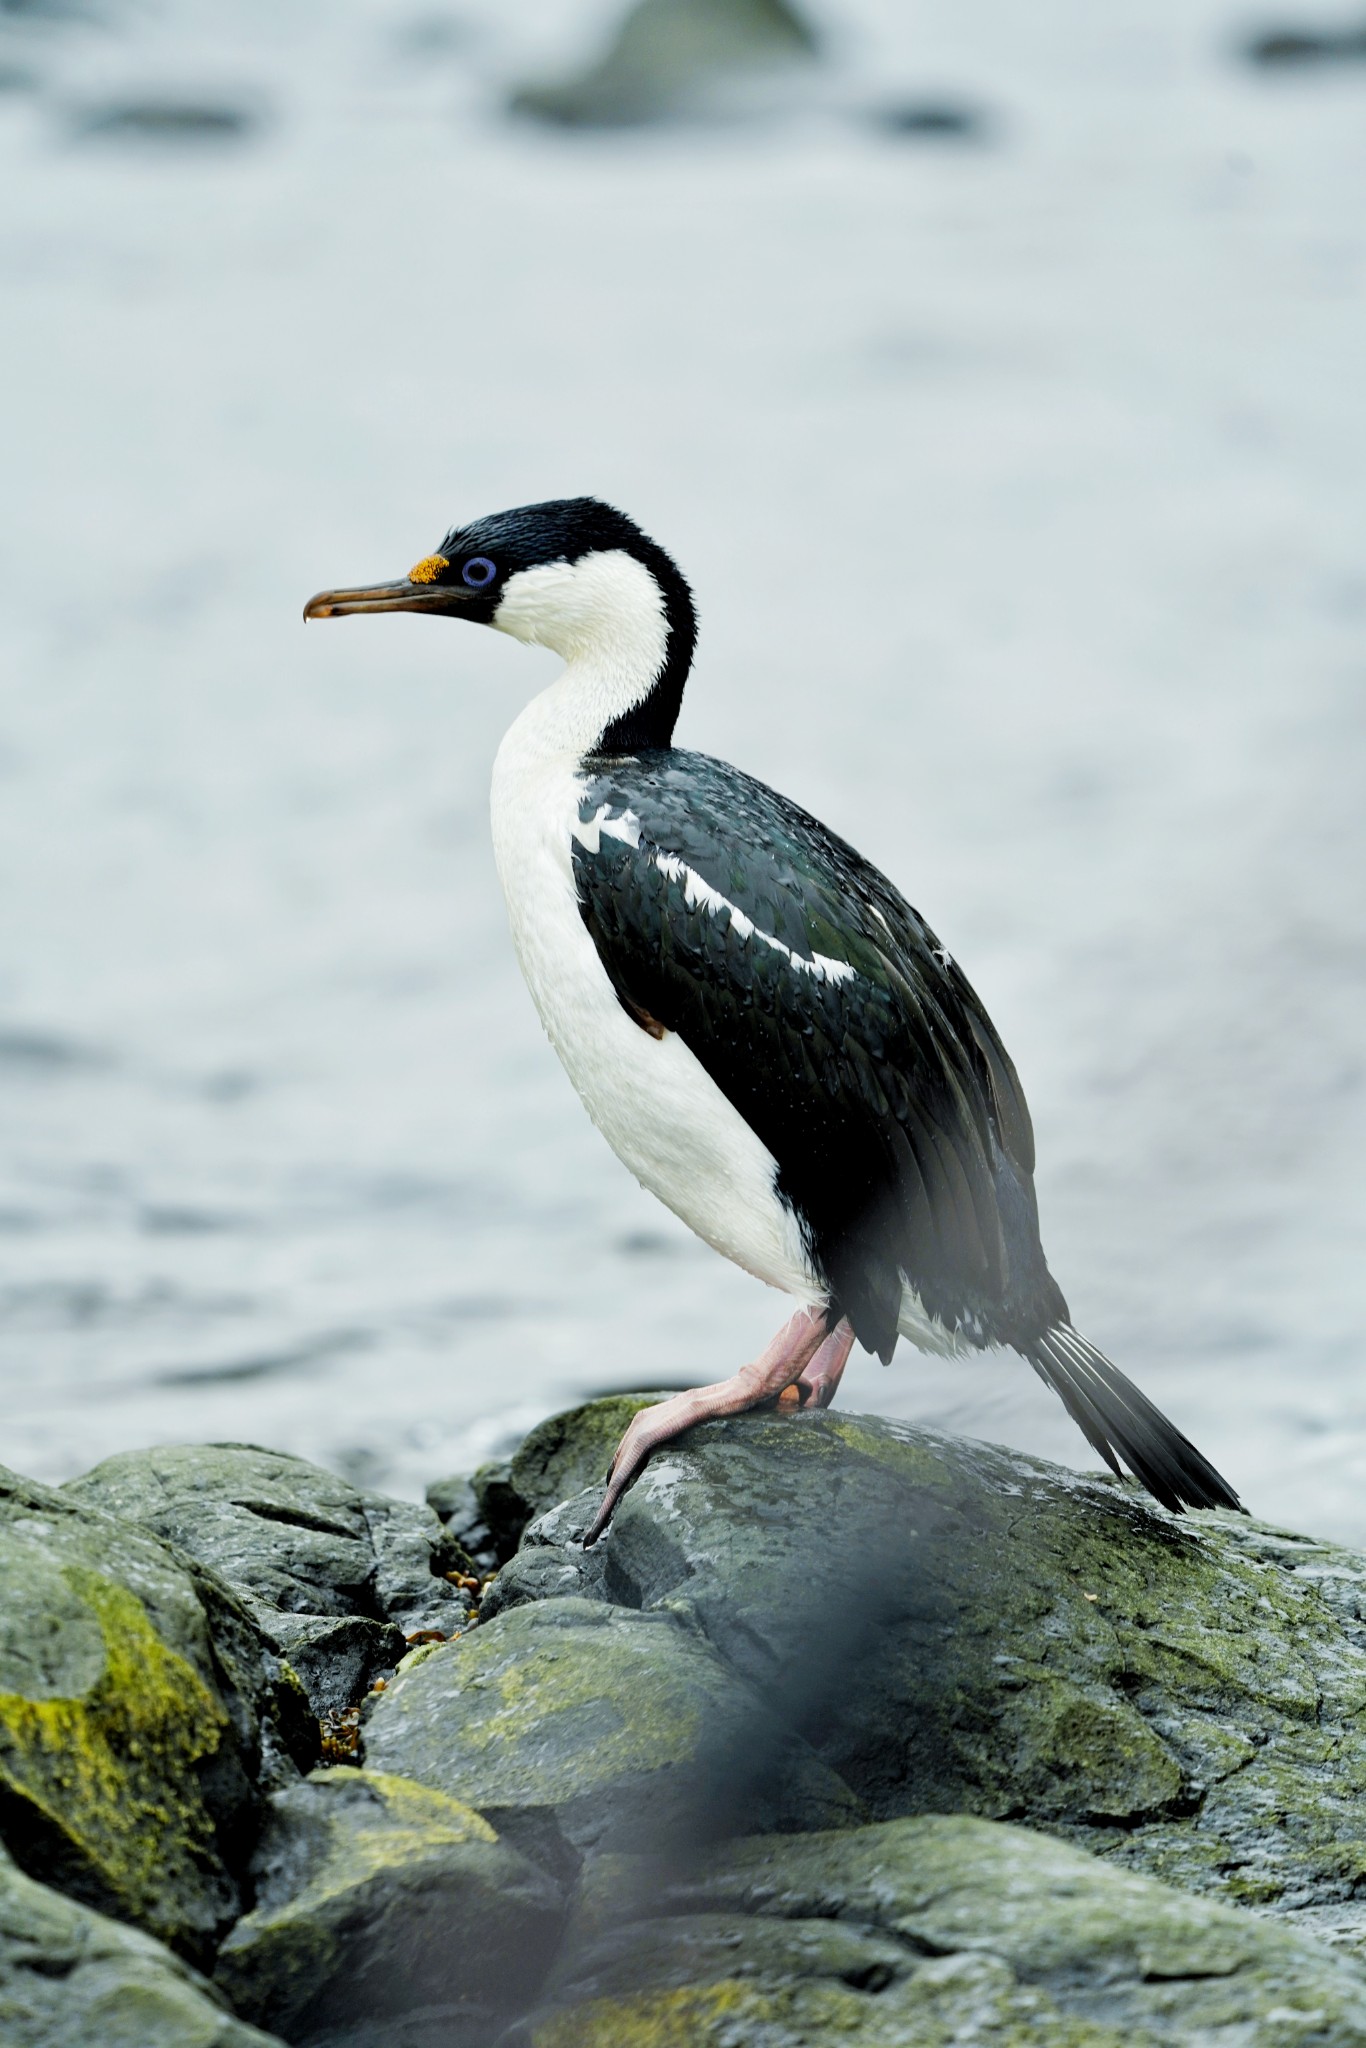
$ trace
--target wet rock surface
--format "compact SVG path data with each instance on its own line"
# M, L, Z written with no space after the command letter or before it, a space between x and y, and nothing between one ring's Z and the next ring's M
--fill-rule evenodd
M517 1550L523 1531L532 1519L603 1480L628 1423L641 1408L666 1397L659 1392L616 1394L547 1418L528 1434L511 1459L484 1464L469 1477L457 1476L431 1485L426 1498L451 1536L476 1557L493 1565L507 1562Z
M311 1735L287 1680L228 1591L149 1533L0 1469L0 1835L26 1873L145 1928L196 1960L205 1957L241 1908L239 1877L255 1835L258 1789L307 1752Z
M628 2048L626 2044L743 2041L762 2048L848 2039L900 2048L999 2040L1020 2048L1110 2048L1215 2042L1366 2042L1366 1975L1354 1963L1279 1926L1204 1900L1200 1902L1020 1828L958 1816L883 1823L840 1834L749 1840L680 1871L609 1861L595 1874L544 2009L506 2036L503 2048Z
M645 1612L666 1611L700 1629L730 1667L787 1714L827 1658L831 1679L807 1699L813 1745L876 1818L950 1811L1025 1820L1188 1889L1299 1913L1355 1941L1366 1935L1360 1873L1366 1865L1366 1560L1229 1514L1175 1519L1119 1483L1091 1480L992 1447L839 1412L709 1425L655 1460L621 1506L606 1541L587 1554L577 1541L600 1495L595 1489L529 1527L491 1602L579 1593Z
M0 2037L8 2048L197 2048L276 2048L276 2040L235 2018L219 1995L196 1972L151 1937L117 1923L24 1876L0 1850Z
M404 2041L429 2036L451 2048L487 2041L528 1998L552 1962L566 1907L562 1891L547 1875L498 1841L492 1828L468 1806L400 1777L342 1767L322 1770L276 1796L255 1862L258 1890L256 1908L234 1929L219 1958L217 1980L242 2015L281 2030L291 2042L321 2042L358 2028L404 2028Z
M643 1846L705 1814L722 1759L736 1739L761 1744L772 1769L747 1787L726 1821L744 1827L811 1827L850 1824L862 1811L839 1779L721 1661L702 1636L664 1613L644 1615L577 1598L556 1598L500 1616L402 1673L373 1704L362 1732L367 1763L469 1801L510 1840L568 1876L583 1854L603 1847Z
M429 1631L450 1634L464 1625L467 1610L458 1590L441 1575L465 1561L430 1509L366 1492L305 1461L249 1445L170 1446L112 1457L62 1490L73 1498L139 1523L209 1565L235 1588L269 1644L290 1662L319 1716L346 1708L404 1654L406 1636Z
M0 1494L0 1836L24 1872L0 1864L0 2036L25 2044L285 2041L301 2048L820 2048L850 2039L945 2048L970 2039L1080 2048L1215 2041L1245 2048L1366 2047L1366 1919L1359 1903L1366 1840L1366 1558L1229 1515L1173 1519L1129 1487L924 1430L853 1415L759 1415L707 1426L656 1456L597 1545L582 1546L613 1445L644 1396L617 1396L547 1420L502 1465L432 1487L433 1510L380 1499L300 1461L244 1446L184 1447L113 1459L60 1491L8 1477ZM317 1770L320 1715L348 1724L352 1763ZM477 1553L507 1558L472 1613ZM211 1987L149 1932L213 1974Z

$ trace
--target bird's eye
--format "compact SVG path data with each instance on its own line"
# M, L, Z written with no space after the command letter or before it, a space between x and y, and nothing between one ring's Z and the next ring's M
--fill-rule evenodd
M462 578L465 584L473 589L480 590L486 588L495 579L497 572L496 565L489 557L477 556L466 561L462 568Z

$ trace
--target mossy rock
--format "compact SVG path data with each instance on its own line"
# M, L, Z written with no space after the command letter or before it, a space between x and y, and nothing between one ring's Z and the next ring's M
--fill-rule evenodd
M513 1457L487 1462L469 1476L457 1475L432 1483L426 1498L453 1538L491 1568L508 1561L516 1551L527 1523L603 1479L626 1427L637 1411L666 1397L660 1392L620 1393L550 1416L527 1435Z
M450 1635L465 1625L468 1610L455 1588L440 1575L460 1562L431 1509L370 1493L305 1460L246 1444L166 1446L115 1455L61 1490L73 1499L139 1523L212 1568L242 1599L263 1636L297 1673L318 1716L346 1708L403 1655L406 1634L434 1629Z
M282 2043L233 2017L213 1987L158 1942L62 1896L20 1873L0 1850L0 2038L7 2048L282 2048Z
M498 1840L491 1826L467 1805L393 1774L342 1768L315 1771L308 1780L277 1795L256 1860L257 1904L231 1933L219 1957L217 1979L238 2012L304 2044L361 2029L384 2039L395 2028L405 2041L432 2037L448 2048L483 2048L503 2018L532 2001L560 1936L565 1904L559 1886Z
M1350 1941L1366 1936L1366 1745L1359 1732L1366 1696L1366 1559L1225 1514L1173 1518L1128 1487L912 1426L836 1412L711 1423L657 1454L591 1553L577 1541L601 1494L597 1489L528 1527L517 1557L491 1589L490 1607L576 1592L630 1609L686 1616L734 1670L798 1725L876 1817L949 1811L1028 1820L1189 1889L1303 1913Z
M414 1779L477 1807L506 1838L566 1873L585 1849L656 1839L673 1819L698 1814L715 1792L730 1743L740 1738L762 1744L773 1769L725 1818L736 1826L826 1826L861 1819L861 1809L838 1778L723 1664L702 1638L665 1615L634 1615L578 1598L519 1607L438 1650L396 1678L370 1706L363 1733L367 1765Z
M261 1791L313 1762L318 1733L291 1673L264 1648L247 1614L220 1581L148 1534L0 1469L0 1569L7 1589L0 1610L0 1829L26 1870L107 1911L135 1920L194 1956L204 1956L238 1907L237 1881L251 1847Z
M875 2048L953 2048L973 2040L1014 2048L1186 2048L1197 2041L1249 2048L1361 2048L1366 2042L1366 1969L1283 1925L1178 1892L1024 1829L959 1816L885 1823L843 1833L739 1841L687 1867L605 1858L587 1890L575 1929L541 2011L504 2037L503 2048L709 2048L835 2048L854 2038Z
M253 1834L261 1771L290 1769L278 1738L304 1745L286 1677L264 1652L229 1594L148 1534L0 1470L0 1810L0 1834L25 1871L100 1909L139 1924L193 1958L205 1957L238 1909L238 1880Z

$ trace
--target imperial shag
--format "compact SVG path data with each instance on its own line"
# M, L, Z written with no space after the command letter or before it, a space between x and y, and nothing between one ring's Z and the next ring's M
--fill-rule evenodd
M514 509L455 529L400 582L319 593L304 618L397 610L471 619L562 655L564 672L515 719L495 758L492 833L517 956L548 1035L593 1120L638 1180L718 1251L801 1304L763 1355L731 1376L639 1412L620 1443L591 1542L653 1450L699 1421L774 1402L824 1407L833 1397L855 1339L888 1362L900 1335L934 1353L1010 1345L1036 1369L1114 1472L1122 1460L1167 1509L1240 1505L1229 1485L1183 1434L1075 1328L1039 1243L1031 1121L1015 1068L956 959L884 876L807 812L736 768L671 742L697 638L692 593L672 559L615 508L587 497Z

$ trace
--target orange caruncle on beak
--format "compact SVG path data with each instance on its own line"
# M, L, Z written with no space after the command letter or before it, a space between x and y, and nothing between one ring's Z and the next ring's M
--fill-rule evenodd
M415 584L428 584L434 582L449 566L448 559L438 555L431 555L420 560L408 573L408 580Z

